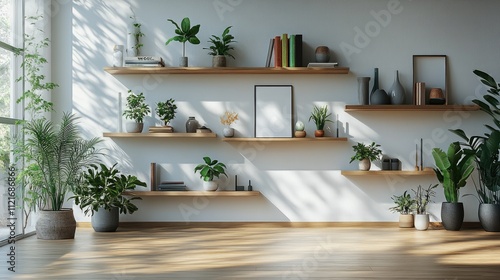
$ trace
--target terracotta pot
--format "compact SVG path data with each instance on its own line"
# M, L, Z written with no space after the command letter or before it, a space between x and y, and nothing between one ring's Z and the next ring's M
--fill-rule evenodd
M304 138L306 135L306 131L302 130L303 131L295 131L295 137L298 138Z
M324 130L315 130L315 137L323 137L324 135Z

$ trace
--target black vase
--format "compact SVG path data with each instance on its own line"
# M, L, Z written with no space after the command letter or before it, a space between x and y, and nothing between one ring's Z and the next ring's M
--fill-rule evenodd
M459 202L457 203L453 203L443 202L441 209L441 218L443 226L446 230L457 231L461 229L463 223L464 215L464 210L463 203Z
M489 204L481 203L479 206L478 214L480 223L485 231L494 232L500 232L500 204Z

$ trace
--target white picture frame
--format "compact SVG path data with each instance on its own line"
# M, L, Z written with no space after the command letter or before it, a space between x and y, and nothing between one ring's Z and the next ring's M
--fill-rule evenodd
M254 92L254 137L274 137L289 138L293 137L293 112L292 108L293 104L293 87L290 85L255 85Z
M429 104L429 93L432 88L438 88L442 89L445 99L445 103L447 106L449 99L448 88L447 55L413 55L413 85L415 86L416 83L421 82L425 83L425 104Z

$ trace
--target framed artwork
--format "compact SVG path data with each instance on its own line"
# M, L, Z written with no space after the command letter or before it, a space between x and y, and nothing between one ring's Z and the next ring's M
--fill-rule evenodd
M422 105L429 104L429 96L431 89L440 88L444 96L444 103L448 105L448 84L447 61L447 55L413 55L413 74L414 96L418 93L414 86L418 83L425 83L425 95L421 97L421 101Z
M292 107L293 103L292 94L292 85L255 85L254 90L254 137L293 137L293 126L292 122L293 118L293 114Z

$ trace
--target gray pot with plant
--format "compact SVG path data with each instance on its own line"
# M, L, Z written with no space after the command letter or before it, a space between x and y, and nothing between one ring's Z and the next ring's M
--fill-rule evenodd
M203 181L203 186L206 191L213 191L217 190L218 186L217 182L213 179L218 178L222 175L227 176L226 171L225 173L226 165L218 160L212 160L209 156L203 157L204 163L197 165L194 170L195 173L198 172L200 173L200 177Z
M144 117L148 115L150 112L149 104L148 106L145 102L145 97L142 92L138 95L134 94L130 89L128 92L129 94L126 99L127 100L126 107L123 114L126 118L132 121L126 123L126 131L130 133L141 133L143 129L144 125Z
M139 180L136 176L123 174L116 168L116 164L110 167L104 164L94 165L87 169L84 175L83 183L79 186L73 189L75 204L80 206L85 214L92 213L91 221L92 226L96 232L115 232L119 225L119 214L131 214L138 210L137 206L133 204L133 200L141 199L139 197L123 195L124 192L133 190L138 186L146 187L146 183Z
M359 170L366 171L370 170L371 166L371 162L380 159L383 152L379 149L380 145L373 142L370 144L356 143L358 144L352 147L355 153L351 158L350 163L351 163L355 160L359 160Z
M415 201L411 197L407 190L401 195L393 195L391 198L396 205L388 209L394 213L399 213L399 228L410 228L414 226L414 216L411 211Z
M166 41L165 45L167 45L173 41L182 42L182 57L180 58L179 65L181 67L188 67L188 57L186 57L186 42L196 45L200 44L200 40L196 36L200 29L200 24L191 27L190 19L186 16L181 22L180 26L174 21L171 19L167 19L176 27L175 32L177 35L172 37Z
M163 102L157 102L155 111L158 116L163 123L162 129L166 130L162 132L172 132L175 130L169 124L171 120L173 120L175 117L177 107L174 99L171 98Z
M226 57L228 56L234 59L236 58L229 52L234 49L230 44L235 43L234 38L231 34L229 34L231 26L228 26L223 32L221 36L212 35L208 42L212 44L209 48L203 48L211 51L208 54L213 56L212 61L212 67L226 67Z
M487 86L487 93L483 96L483 100L475 99L471 101L479 106L480 110L491 116L493 124L484 124L489 131L482 136L471 136L470 139L462 129L450 130L466 141L462 144L466 153L472 155L478 172L479 178L475 184L478 199L480 203L478 211L479 220L484 230L496 232L500 231L500 162L499 158L500 142L500 112L498 108L500 102L499 98L500 94L500 85L488 74L479 70L475 70L474 74L480 78L482 83Z
M466 185L467 180L474 170L472 153L465 153L458 142L454 142L450 144L446 153L437 147L432 150L432 154L437 168L434 168L435 173L444 190L446 201L442 203L441 214L442 223L445 229L455 231L460 230L463 223L464 213L463 203L459 202L459 190Z
M427 230L430 222L429 215L427 212L427 207L429 203L433 202L432 199L436 194L434 190L439 184L431 185L426 189L422 188L419 184L417 190L411 189L414 193L414 202L415 218L414 225L417 230Z
M331 115L331 113L328 113L328 106L326 105L322 107L315 106L313 107L313 111L309 117L309 121L313 120L316 126L315 135L315 137L323 137L324 135L324 127L326 124L326 122L332 122L329 118Z

